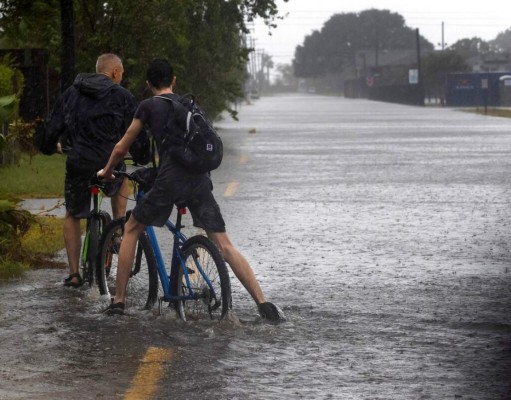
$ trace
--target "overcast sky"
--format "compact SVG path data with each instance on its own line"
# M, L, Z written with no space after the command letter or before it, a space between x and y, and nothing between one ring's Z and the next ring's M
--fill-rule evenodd
M320 30L325 22L335 13L359 12L370 8L385 9L398 13L404 17L406 25L412 29L419 28L420 34L434 44L436 48L441 48L442 36L442 22L444 22L444 42L447 46L454 43L459 39L477 37L487 40L492 40L501 32L511 28L511 0L427 0L423 1L395 0L290 0L286 3L282 0L276 0L277 4L283 15L288 15L285 19L278 22L278 27L272 31L272 37L267 34L268 30L261 21L257 21L251 26L256 48L270 54L275 64L290 63L294 56L294 52L297 45L303 44L304 38L315 30Z

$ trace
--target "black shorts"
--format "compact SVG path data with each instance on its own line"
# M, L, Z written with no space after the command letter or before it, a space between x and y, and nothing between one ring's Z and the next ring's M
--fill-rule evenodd
M78 165L68 162L66 164L65 187L65 205L68 212L76 218L87 218L91 208L91 198L90 181L102 167L90 165ZM103 192L106 196L111 197L115 195L119 190L124 179L123 177L118 177L112 182L106 184ZM123 162L117 169L126 170L125 166Z
M174 204L186 206L190 211L195 226L211 232L225 232L225 224L219 207L212 193L212 186L211 181L207 175L177 177L170 179L164 176L160 173L157 177L151 190L149 190L136 206L133 211L133 215L137 221L146 225L163 226L165 222L170 216Z

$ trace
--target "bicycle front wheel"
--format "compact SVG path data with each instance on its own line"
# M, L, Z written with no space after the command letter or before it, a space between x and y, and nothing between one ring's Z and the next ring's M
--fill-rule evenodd
M174 284L175 294L182 296L194 296L189 300L181 300L176 302L176 308L182 320L221 320L231 308L231 289L228 271L224 259L215 244L205 237L199 235L190 238L184 243L181 250L190 282L188 286L183 268L180 267Z
M134 261L131 270L126 293L131 306L140 309L151 309L157 300L158 286L158 281L155 256L146 233L144 231L139 238L137 245ZM125 218L121 218L113 221L106 229L102 237L101 244L96 273L100 293L111 297L115 296L116 290L116 279L118 271L119 255L119 251L124 231Z
M90 287L94 280L94 274L97 267L97 263L100 246L101 235L105 228L111 221L111 216L106 212L100 211L97 213L93 213L88 217L84 244L82 252L82 262L80 272L83 281L89 283Z

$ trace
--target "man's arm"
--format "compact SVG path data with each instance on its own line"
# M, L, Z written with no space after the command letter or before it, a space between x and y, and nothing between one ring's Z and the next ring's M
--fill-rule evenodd
M134 118L131 123L126 132L119 142L115 146L110 156L109 160L107 164L102 170L98 171L98 177L103 178L107 180L112 180L115 178L113 174L114 168L123 160L125 156L129 151L132 144L136 139L138 135L143 129L143 123L138 119Z
M48 119L37 126L34 139L36 145L41 152L46 155L51 155L59 151L58 144L60 137L67 134L67 127L65 120L63 105L64 100L63 96L59 96Z

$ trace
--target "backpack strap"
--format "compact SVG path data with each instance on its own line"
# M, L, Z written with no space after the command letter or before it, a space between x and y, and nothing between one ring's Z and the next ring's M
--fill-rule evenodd
M185 109L187 113L186 118L186 137L190 132L190 126L192 118L192 113L188 110L187 110L185 106L178 101L174 99L164 96L159 95L155 95L154 98L159 98L164 99L171 102L174 107L174 111L176 109L175 105L179 105L177 106ZM184 97L188 95L183 96Z
M156 155L155 157L156 150L155 145L155 141L154 137L152 137L150 138L151 144L151 153L152 161L151 159L154 168L159 168L161 161L160 162L157 166L156 159Z

